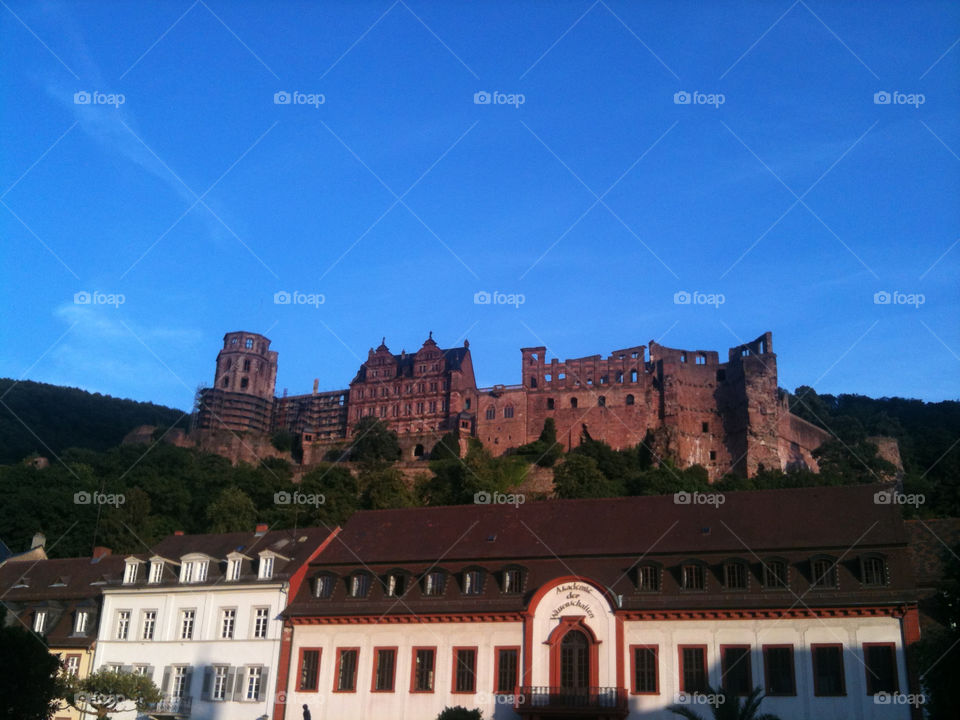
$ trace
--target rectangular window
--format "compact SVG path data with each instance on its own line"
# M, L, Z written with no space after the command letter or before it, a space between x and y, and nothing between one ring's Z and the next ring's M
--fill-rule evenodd
M748 586L747 566L739 562L731 562L724 565L725 577L725 584L728 589L737 590L745 590Z
M472 570L470 571L465 571L463 577L463 593L469 595L479 595L482 590L481 572L477 570Z
M66 655L65 663L65 667L67 674L74 676L78 674L81 656L76 654Z
M792 645L765 645L763 649L765 681L765 691L767 696L796 696L794 662L794 649Z
M727 695L742 696L748 695L753 690L750 651L750 646L721 646L721 669L722 675L721 684Z
M680 688L683 693L706 693L708 686L706 656L707 646L679 646L680 672Z
M698 564L689 564L681 566L681 587L685 590L701 591L705 589L705 571L704 567Z
M240 576L242 561L239 559L233 559L228 562L227 578L226 579L230 581L235 581L239 580Z
M519 647L498 647L494 649L496 653L495 684L495 692L502 694L513 694L518 683L519 653Z
M390 597L400 597L404 594L405 586L405 577L400 574L390 574L387 579L386 588L386 595Z
M814 560L812 564L813 586L817 588L835 588L837 585L837 572L836 563L829 559L823 558Z
M873 557L869 557L862 560L862 577L864 585L873 586L883 586L886 581L885 564L883 558Z
M318 689L318 682L320 665L321 649L317 648L300 648L300 654L297 690L305 692L316 692Z
M189 583L193 581L193 575L195 563L191 562L185 562L183 565L181 575L181 583Z
M175 698L181 698L185 696L187 689L187 679L188 675L186 666L177 666L173 668L172 686L171 695Z
M259 579L271 579L273 574L274 562L274 556L262 556L259 565Z
M411 692L433 692L434 688L434 680L435 648L413 648L412 679L411 688Z
M811 645L814 679L814 695L819 696L842 696L846 694L845 689L844 672L842 652L842 645L836 644Z
M89 622L89 612L81 610L76 612L75 620L74 633L78 635L82 635L86 634Z
M267 633L269 618L269 608L265 607L258 607L255 612L254 637L258 639L263 639L267 637Z
M143 611L141 626L141 640L154 640L157 612L153 610Z
M359 648L339 648L337 651L337 667L335 692L355 692L356 688L357 664Z
M658 645L635 645L630 647L633 664L633 684L632 693L637 694L659 694L658 651Z
M234 635L236 616L236 609L223 609L221 616L221 639L233 639Z
M896 665L895 645L891 643L865 643L863 647L867 684L867 694L872 695L880 693L894 694L899 692Z
M128 562L125 567L125 570L123 582L126 584L136 583L138 578L139 562Z
M195 618L195 610L191 609L181 610L180 637L181 640L188 640L193 639Z
M512 569L504 571L504 593L519 593L522 589L522 571L518 569Z
M132 613L128 610L122 610L117 613L116 638L118 640L127 640L129 635L130 617Z
M454 677L453 692L460 693L474 693L476 690L476 668L477 648L454 648L453 654L454 664L453 673Z
M216 701L222 701L226 699L228 687L228 674L229 668L226 666L215 666L213 674L213 684L211 694L211 698Z
M787 586L787 565L782 561L774 560L763 563L763 583L765 588L783 588Z
M260 667L248 667L247 678L246 691L244 696L246 700L251 701L259 700L261 691L263 669Z
M375 648L374 653L374 674L372 691L377 692L393 692L395 680L396 658L397 648Z
M441 572L431 572L426 575L424 583L424 594L428 596L439 596L443 595L444 583L444 574Z
M149 582L154 584L162 582L164 563L161 561L152 561L150 567L150 571Z
M638 590L646 592L656 592L660 590L660 574L658 566L640 566L638 573Z

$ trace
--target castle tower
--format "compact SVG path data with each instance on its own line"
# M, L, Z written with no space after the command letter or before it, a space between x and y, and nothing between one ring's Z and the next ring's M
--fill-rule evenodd
M224 337L224 344L217 357L213 387L202 391L198 410L197 423L200 428L263 432L269 432L273 410L278 353L269 349L270 340L264 336L256 333L239 331L227 333Z

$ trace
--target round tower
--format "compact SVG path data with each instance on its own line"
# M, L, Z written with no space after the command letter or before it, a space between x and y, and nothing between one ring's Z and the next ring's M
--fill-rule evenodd
M242 393L272 401L274 397L278 352L269 350L270 340L261 334L240 331L227 333L224 337L224 345L217 357L214 388L227 392Z

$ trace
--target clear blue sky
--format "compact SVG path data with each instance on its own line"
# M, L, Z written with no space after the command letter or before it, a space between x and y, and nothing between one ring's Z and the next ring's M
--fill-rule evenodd
M266 333L281 356L277 392L346 387L367 350L385 335L392 350L417 350L430 329L444 347L470 339L479 384L518 382L521 346L546 345L555 357L580 357L655 340L674 347L721 350L772 330L783 387L941 399L960 399L960 6L947 2L457 2L240 3L220 1L68 3L5 0L0 10L0 238L3 251L0 373L189 408L196 385L210 382L223 333L237 328ZM275 304L277 291L323 294L322 306ZM524 295L522 306L474 304L479 291ZM76 304L75 292L123 295L123 304ZM323 104L275 104L277 92L323 95ZM722 295L723 304L676 304L676 292ZM474 103L475 93L496 91L523 104ZM875 304L874 293L898 291L889 304ZM694 103L676 103L675 93L696 93Z

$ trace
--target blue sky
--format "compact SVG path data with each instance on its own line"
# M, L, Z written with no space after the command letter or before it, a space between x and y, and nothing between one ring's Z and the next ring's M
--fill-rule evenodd
M809 384L822 391L958 400L960 351L960 6L946 2L487 2L238 3L224 2L6 2L0 10L0 232L3 254L0 373L189 408L196 386L210 381L223 334L239 328L268 334L281 357L277 391L345 388L367 350L385 335L392 350L416 350L431 330L444 347L470 339L479 384L518 382L521 346L546 345L552 357L581 357L655 340L672 347L721 350L772 330L783 388ZM276 304L277 291L322 296L323 304ZM523 304L476 304L477 292L522 296ZM74 299L81 292L98 293L88 305ZM274 102L285 91L295 102Z

